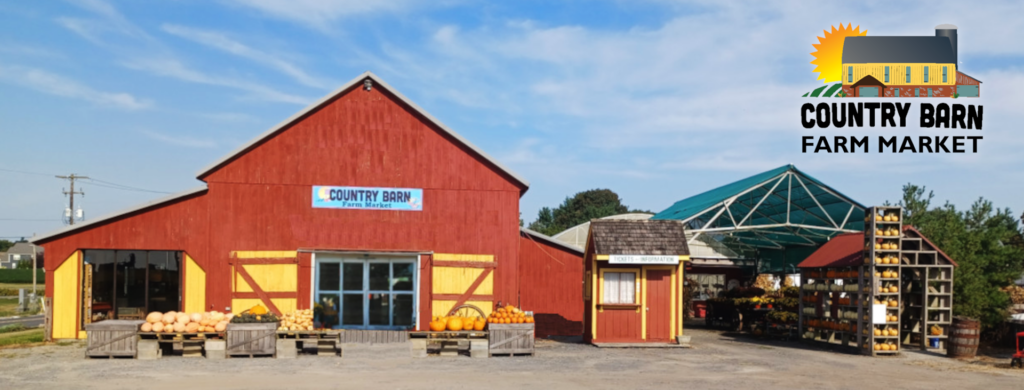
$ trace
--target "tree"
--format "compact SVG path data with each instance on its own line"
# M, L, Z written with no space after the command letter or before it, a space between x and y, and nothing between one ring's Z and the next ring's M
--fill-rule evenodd
M562 204L553 210L547 207L542 208L538 213L538 218L528 227L532 230L548 235L553 235L569 228L594 219L630 212L629 207L623 204L617 193L607 189L593 189L586 191L580 192L571 197L567 197Z
M1024 273L1024 237L1017 220L1009 209L995 209L990 201L980 198L972 204L968 211L960 211L948 202L941 207L930 208L934 193L923 188L909 183L903 189L903 199L900 204L904 207L905 223L913 225L960 265L954 273L954 314L978 318L988 330L1005 321L1010 298L1000 289L1011 284Z
M32 261L33 260L30 259L26 260L20 260L16 265L16 269L32 269Z
M529 225L529 229L549 236L557 233L565 229L560 229L554 225L554 219L552 211L549 207L543 207L538 213L537 219Z
M11 247L15 244L14 242L4 239L0 239L0 252L5 252Z

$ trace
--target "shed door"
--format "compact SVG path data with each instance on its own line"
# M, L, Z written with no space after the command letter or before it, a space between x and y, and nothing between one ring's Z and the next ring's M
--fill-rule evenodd
M957 85L957 92L959 95L959 97L979 97L979 86L975 85Z
M671 278L671 270L651 270L647 272L646 320L646 332L647 340L652 341L666 341L670 340L671 313L671 297L672 293Z
M860 87L859 96L860 97L877 97L879 96L879 92L878 87Z

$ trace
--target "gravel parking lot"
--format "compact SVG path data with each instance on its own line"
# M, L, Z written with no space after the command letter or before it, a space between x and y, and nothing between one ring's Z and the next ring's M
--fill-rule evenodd
M0 389L143 389L150 390L203 388L216 389L341 389L364 388L395 389L550 389L614 388L619 389L675 388L728 389L812 388L817 389L863 389L1022 388L1024 371L997 367L984 361L962 362L907 350L900 357L872 358L821 350L791 342L770 342L699 329L689 329L694 349L601 349L577 343L539 341L536 357L476 359L465 357L412 359L406 345L347 345L344 358L308 356L292 360L260 359L213 360L171 357L149 362L126 359L86 360L81 345L52 346L0 350Z

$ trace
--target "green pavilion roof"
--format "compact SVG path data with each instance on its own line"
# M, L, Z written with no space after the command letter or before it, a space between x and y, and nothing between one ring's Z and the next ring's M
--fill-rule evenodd
M694 240L701 235L710 235L740 250L757 250L761 258L772 260L770 265L762 265L763 272L782 272L781 268L790 268L837 234L863 231L865 211L864 206L791 165L786 165L711 190L677 202L667 209L655 215L652 219L670 219L684 221Z

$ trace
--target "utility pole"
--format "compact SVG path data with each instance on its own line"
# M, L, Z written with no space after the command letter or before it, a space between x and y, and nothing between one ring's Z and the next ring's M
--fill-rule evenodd
M74 196L77 194L84 196L84 192L80 190L81 191L76 192L74 186L75 180L82 179L90 179L86 176L81 176L74 174L67 176L61 176L59 175L55 177L57 178L71 181L70 182L70 191L63 191L64 195L69 195L70 202L70 210L71 215L69 216L68 221L69 225L73 225L75 221Z

